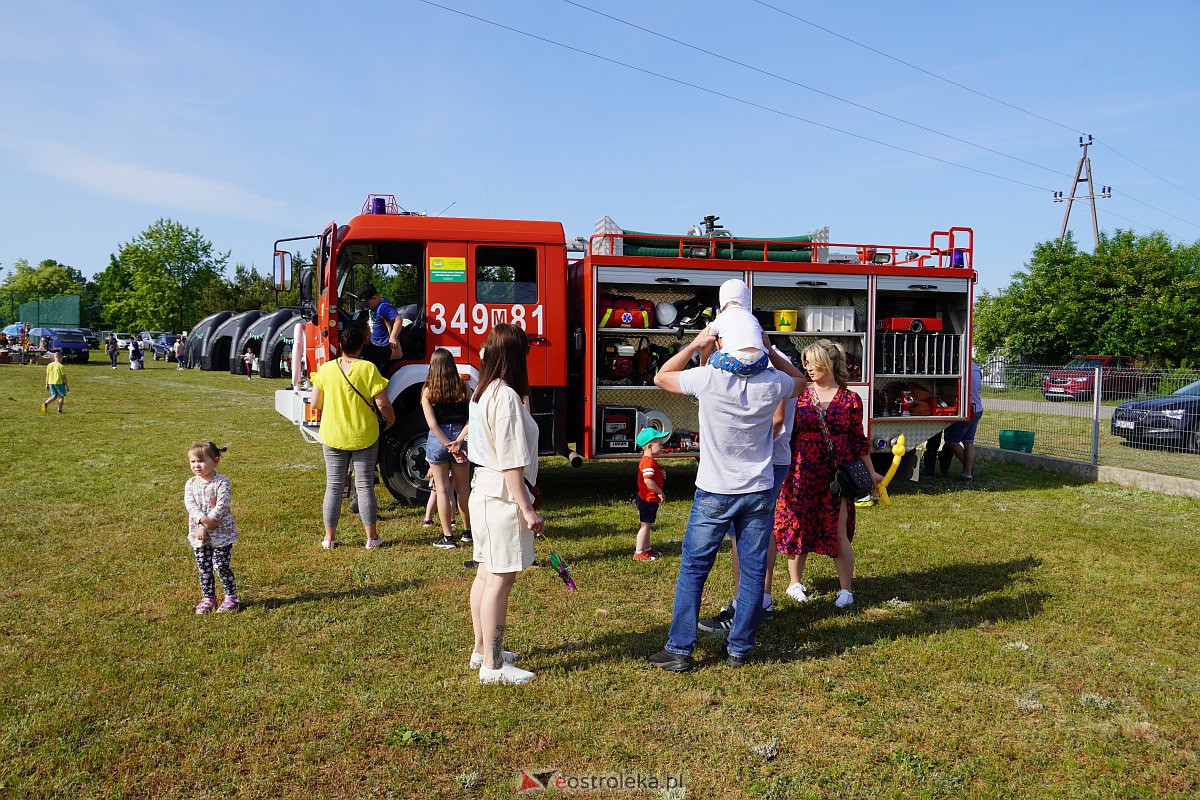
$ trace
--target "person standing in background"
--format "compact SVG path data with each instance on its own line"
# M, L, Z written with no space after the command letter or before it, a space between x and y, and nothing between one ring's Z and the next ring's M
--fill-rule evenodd
M51 394L41 405L42 412L46 414L49 403L57 399L58 413L64 413L63 407L67 391L67 379L63 366L63 357L61 351L55 351L53 360L46 368L46 388Z
M977 428L983 413L983 405L981 396L982 378L982 369L973 360L970 365L969 396L969 406L970 420L952 424L945 432L946 448L963 463L963 472L955 478L961 481L973 481L974 476L973 472L976 450L974 442ZM942 462L948 467L949 459Z

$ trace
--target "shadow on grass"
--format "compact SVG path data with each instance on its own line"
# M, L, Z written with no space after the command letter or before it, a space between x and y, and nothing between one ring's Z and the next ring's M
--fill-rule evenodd
M268 598L258 602L244 604L244 607L258 606L266 610L271 610L301 603L315 602L342 599L353 599L371 597L381 597L420 587L424 581L417 579L410 579L374 586L366 586L343 590L306 593L286 598Z
M1007 621L1031 618L1040 613L1049 594L1035 591L1011 592L1014 584L1041 563L1037 558L1027 557L1000 562L961 562L920 571L857 579L855 585L858 611L850 613L836 611L828 595L804 604L789 604L780 609L773 620L765 621L760 628L756 660L792 661L828 657L879 641L922 637ZM568 671L587 668L601 662L648 656L663 646L669 626L664 624L637 631L613 631L584 642L568 643L541 652L567 655L559 666ZM718 651L723 638L699 632L696 650L697 659ZM845 624L827 625L829 619L845 620Z

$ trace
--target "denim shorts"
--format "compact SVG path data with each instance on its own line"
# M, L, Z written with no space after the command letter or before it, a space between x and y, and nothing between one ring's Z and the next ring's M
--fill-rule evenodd
M426 459L429 464L457 463L452 455L442 444L436 435L431 431L428 435L426 449ZM462 432L464 425L456 423L449 423L438 426L446 438L452 441ZM465 454L468 449L464 440L461 452Z
M974 443L977 428L983 413L982 409L973 415L971 419L965 422L954 423L947 428L945 432L945 440L946 444Z

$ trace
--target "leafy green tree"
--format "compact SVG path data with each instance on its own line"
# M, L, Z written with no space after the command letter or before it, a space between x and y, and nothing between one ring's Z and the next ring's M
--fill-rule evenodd
M113 260L118 266L112 280L118 296L114 297L115 309L106 305L106 310L129 329L187 330L200 319L199 301L212 285L220 282L230 253L218 254L198 229L188 228L170 219L160 219L131 241L121 245ZM123 275L129 276L123 289L118 286Z
M1075 354L1094 353L1133 356L1150 365L1200 363L1200 243L1190 245L1174 244L1162 232L1140 235L1119 229L1111 234L1103 233L1094 253L1081 253L1070 236L1062 243L1044 242L1037 245L1026 269L1015 274L1010 285L993 294L981 293L975 308L975 344L982 353L999 352L1046 363L1058 363Z
M87 286L88 282L79 270L51 259L42 260L35 268L24 258L15 260L0 284L0 296L4 301L4 307L0 312L5 324L15 320L16 308L22 303L68 295L81 295L81 324L88 325Z

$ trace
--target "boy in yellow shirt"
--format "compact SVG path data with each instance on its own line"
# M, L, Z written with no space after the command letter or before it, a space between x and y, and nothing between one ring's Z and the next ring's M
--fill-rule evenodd
M54 359L46 368L46 388L51 394L41 405L42 412L47 413L48 405L57 398L58 413L64 413L63 406L67 392L67 379L63 365L63 359L61 351L55 351Z

